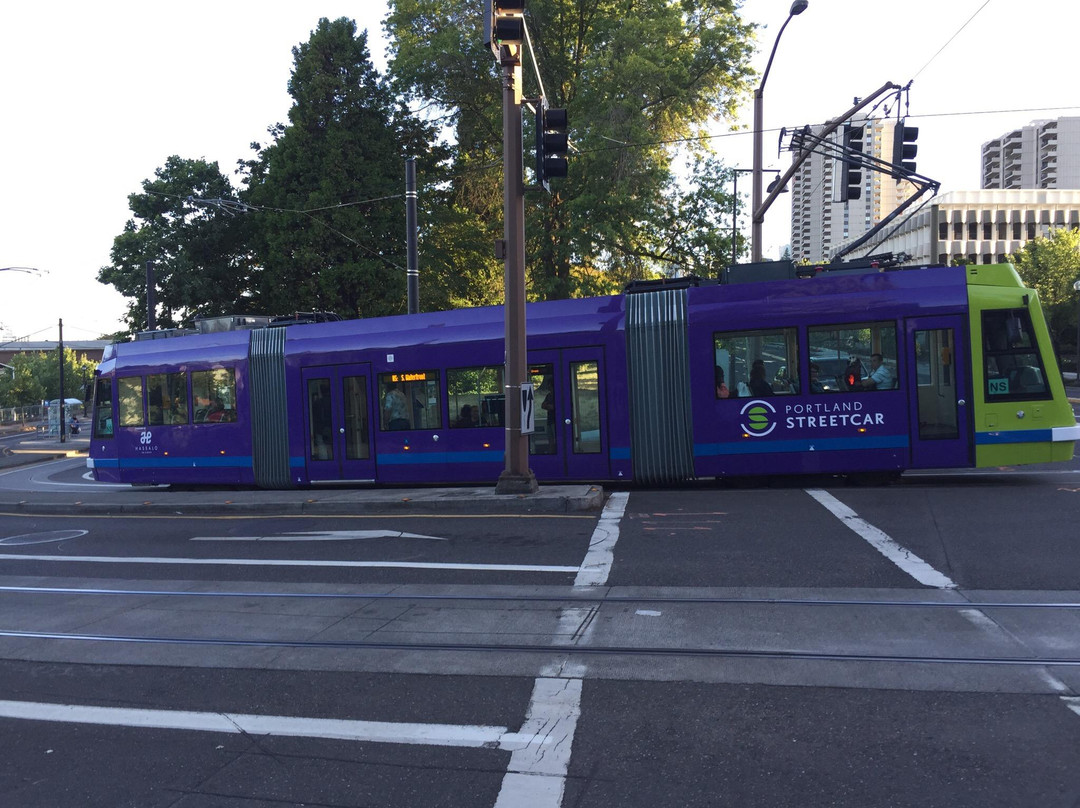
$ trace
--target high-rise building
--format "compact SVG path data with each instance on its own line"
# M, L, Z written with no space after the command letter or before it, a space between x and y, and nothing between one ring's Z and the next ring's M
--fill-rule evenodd
M914 193L915 188L909 182L897 180L887 173L862 169L860 199L841 202L841 163L837 156L842 143L843 131L842 126L830 136L836 147L832 154L824 155L815 151L800 167L791 182L791 258L796 261L805 260L813 262L826 260L837 247L862 235L878 223ZM894 120L853 119L852 124L863 127L863 153L887 163L892 160ZM819 136L824 126L811 128L812 136Z
M1080 189L1080 117L1064 117L1053 120L1039 120L1019 129L1007 133L982 145L982 189Z

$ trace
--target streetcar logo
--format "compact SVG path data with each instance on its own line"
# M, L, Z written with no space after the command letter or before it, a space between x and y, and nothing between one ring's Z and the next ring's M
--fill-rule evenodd
M740 425L744 433L749 436L760 437L768 435L775 429L777 424L775 407L765 400L757 399L750 401L741 408L740 415L742 419Z

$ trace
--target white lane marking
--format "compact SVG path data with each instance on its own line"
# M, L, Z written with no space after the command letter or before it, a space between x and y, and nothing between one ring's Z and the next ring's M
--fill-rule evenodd
M641 616L658 617L662 615L662 611L656 610L638 609L635 613L636 615Z
M89 531L85 530L61 530L17 535L0 539L0 545L8 546L42 544L47 543L70 540L86 535Z
M445 538L388 530L343 530L339 531L302 531L262 536L194 536L189 541L280 542L333 541L386 538L404 538L449 541Z
M616 492L611 495L602 512L598 523L590 540L590 545L575 581L575 586L598 586L606 584L613 562L614 549L619 537L619 525L625 511L629 496L628 492Z
M590 540L590 544L575 581L575 587L587 592L589 588L606 584L613 561L614 548L619 536L619 524L627 506L629 494L624 491L610 495ZM554 641L561 644L572 645L588 641L594 632L598 607L569 607L561 609ZM587 674L587 665L579 660L561 660L544 666L541 671L542 676L557 678L561 677L582 678Z
M524 748L544 748L550 741L531 734L509 731L503 727L478 725L456 725L313 718L185 711L158 710L12 701L0 701L0 716L16 719L145 728L317 738L382 743L427 745L516 750Z
M998 634L1006 637L1010 636L1001 627L981 610L976 608L958 610L959 614L977 627L985 631Z
M581 712L582 679L537 678L526 719L519 736L530 737L535 741L512 752L510 762L494 808L560 808L562 801L577 721Z
M93 488L117 488L132 489L131 484L116 484L102 483L94 481L89 483L74 483L56 482L38 478L37 473L46 466L63 463L71 463L72 467L81 464L70 462L76 458L60 458L60 459L38 463L28 467L24 466L0 472L0 477L20 474L26 476L26 484L45 485L59 487L67 487L82 490ZM33 489L4 489L8 490L35 490Z
M1080 715L1080 697L1070 696L1061 697L1066 706L1076 714Z
M0 554L0 560L16 561L21 560L59 562L133 564L250 566L315 567L340 568L380 568L458 570L510 572L538 572L575 573L579 567L548 565L510 565L455 563L374 561L326 561L285 559L185 558L151 557L80 556L13 554Z
M942 589L956 589L957 584L916 555L902 546L882 531L859 517L856 513L827 492L819 489L806 489L807 493L902 570L924 585Z
M1062 681L1044 668L1042 669L1037 669L1037 674L1055 691L1059 693L1065 693L1072 692L1071 688Z
M996 640L1024 644L1022 640L1017 638L980 609L976 608L958 610L959 614L992 637ZM1072 692L1068 685L1067 685L1045 668L1037 668L1034 673L1055 692L1060 693Z

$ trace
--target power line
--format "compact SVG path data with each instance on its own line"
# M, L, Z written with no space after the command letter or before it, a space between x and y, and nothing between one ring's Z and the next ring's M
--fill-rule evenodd
M990 0L986 0L971 16L945 43L912 77L912 82L916 78L944 51L979 13L989 4Z

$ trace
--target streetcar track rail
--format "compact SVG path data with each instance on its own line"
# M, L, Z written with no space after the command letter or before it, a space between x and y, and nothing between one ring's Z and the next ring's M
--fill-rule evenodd
M628 646L498 643L417 643L382 641L340 641L136 636L132 635L23 631L0 629L0 637L53 640L158 645L339 650L375 650L441 652L499 652L631 657L636 656L704 657L711 658L788 660L795 661L825 661L1008 666L1051 666L1080 667L1080 657L936 657L932 656L745 649L730 649L691 647Z
M291 592L133 589L0 585L0 594L54 594L100 596L148 596L206 598L248 598L448 601L593 604L597 605L639 603L660 604L838 606L870 606L969 609L1080 609L1080 602L1066 601L1044 601L909 600L837 599L750 597L644 595L599 595L572 593L544 595L434 594L372 592Z
M504 642L405 642L393 640L301 640L273 638L153 636L128 634L22 630L0 627L0 637L36 640L151 645L298 649L307 650L452 652L602 656L619 657L694 657L698 658L1003 666L1049 666L1080 667L1080 657L1031 655L941 656L918 654L871 653L747 648L725 648L684 645L583 644L577 635L562 642L530 643ZM588 604L595 617L600 607L626 604L730 606L826 607L914 609L989 610L1003 609L1080 610L1080 602L1066 601L1024 602L955 600L922 600L824 599L804 598L649 595L645 594L616 595L574 592L524 595L447 593L349 592L192 591L167 589L21 586L0 585L0 595L48 595L104 597L291 599L459 603L468 602L531 604L562 604L569 608Z

